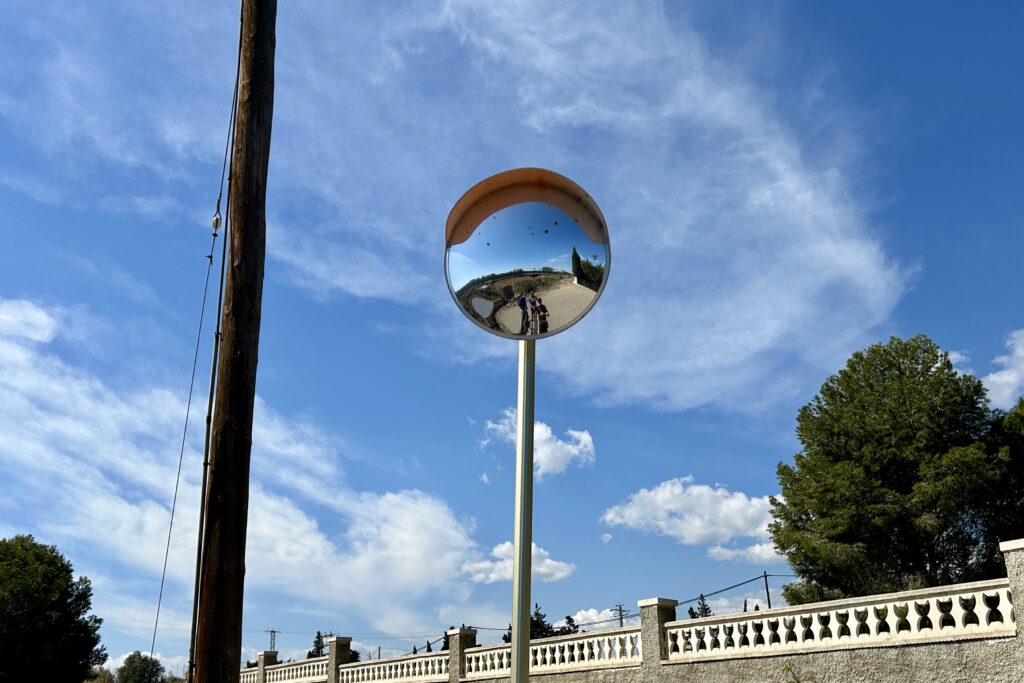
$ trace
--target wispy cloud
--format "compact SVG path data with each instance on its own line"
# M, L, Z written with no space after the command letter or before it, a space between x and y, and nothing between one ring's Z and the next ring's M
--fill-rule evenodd
M363 7L356 22L346 8L296 9L281 16L277 92L269 203L269 253L289 281L320 299L338 296L384 299L417 308L425 338L450 359L496 358L503 348L483 335L462 335L440 273L443 219L460 192L483 176L516 165L547 165L576 178L599 200L612 230L613 268L604 299L575 330L545 343L553 350L548 364L565 389L607 404L637 403L675 411L709 404L752 411L798 396L885 322L905 290L907 273L886 254L865 208L873 198L857 196L856 137L839 107L818 96L809 115L833 127L810 144L757 85L756 63L724 64L683 16L658 3L519 3L500 5L454 1L393 8ZM230 84L232 31L238 20L225 8L213 13L134 5L125 10L124 25L106 26L77 6L57 3L14 32L27 48L0 70L8 93L24 88L24 96L0 101L0 116L33 143L84 166L99 163L118 168L129 180L137 169L146 169L148 183L128 183L118 207L151 216L190 211L197 183L216 177ZM66 194L87 194L88 173L69 179ZM141 64L169 75L166 80L141 77ZM602 340L577 353L581 338ZM209 176L200 179L193 168L198 158ZM131 92L119 92L117 83L137 83ZM177 87L186 73L190 88Z
M138 303L151 306L158 304L159 298L150 285L126 268L113 262L105 261L98 262L76 254L62 253L61 257L84 274L95 280L100 280L110 288L123 296Z
M537 130L572 137L585 130L602 138L599 152L610 170L591 190L604 206L612 233L613 269L607 295L577 332L552 341L552 360L570 387L606 403L643 402L674 410L712 403L749 406L750 387L759 387L762 404L786 396L795 389L793 368L819 367L845 354L868 330L886 318L903 290L905 277L885 256L849 188L839 160L814 159L740 70L718 63L697 34L649 6L613 5L571 21L537 2L504 8L453 2L449 13L465 40L483 52L516 83L518 109ZM594 354L571 353L582 334L602 341ZM789 371L785 377L775 371L784 358Z

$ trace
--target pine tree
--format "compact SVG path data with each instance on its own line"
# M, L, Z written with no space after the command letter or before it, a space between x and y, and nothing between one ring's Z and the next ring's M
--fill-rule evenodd
M318 630L314 638L313 644L313 648L307 652L307 659L311 658L324 656L326 652L324 641L322 633Z
M790 605L994 578L1006 574L997 543L1024 528L1024 444L1007 431L1020 407L1007 412L990 410L984 384L975 376L957 371L946 353L924 334L907 339L894 338L853 354L843 369L827 379L813 399L797 414L797 435L803 448L791 464L779 463L780 496L771 498L773 521L769 526L776 549L783 553L799 580L783 587L783 596Z
M693 619L712 616L715 615L706 601L703 594L701 594L698 599L696 609L692 606L688 607L688 613L690 618Z
M531 615L530 640L556 636L574 634L579 632L579 627L575 623L573 618L567 615L565 618L565 625L560 627L556 627L547 621L546 614L541 611L539 604L535 603L534 611ZM502 637L503 642L510 643L512 638L512 631L511 624L509 624L508 630Z

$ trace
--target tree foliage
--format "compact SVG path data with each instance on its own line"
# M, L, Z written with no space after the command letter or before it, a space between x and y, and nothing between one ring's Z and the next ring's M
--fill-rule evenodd
M530 634L530 640L544 638L562 635L574 634L579 632L579 628L575 623L573 618L567 615L564 619L565 625L557 627L548 622L545 613L541 612L539 604L535 603L535 608L531 615ZM510 643L512 638L511 624L509 624L509 629L502 637L503 642Z
M93 668L106 661L105 649L99 645L99 627L103 620L90 614L92 591L90 581L85 577L73 578L73 565L54 547L37 543L32 536L22 535L0 540L0 630L2 646L0 654L0 682L35 680L44 672L46 680L58 683L80 683L92 676Z
M158 660L138 651L135 651L128 655L122 665L117 669L116 676L117 683L161 683L165 673L163 665Z
M947 356L928 337L921 335L906 340L895 337L852 355L845 368L827 379L817 395L797 414L797 435L803 447L792 466L782 463L777 467L782 496L771 499L773 519L770 529L776 548L785 555L800 580L783 588L789 604L909 589L996 577L1004 572L997 542L1018 537L1024 525L1024 492L1021 473L1024 456L1024 402L1008 413L989 410L984 387L978 378L957 372Z
M315 635L313 642L313 647L307 653L306 659L317 657L321 657L327 654L327 651L322 633L318 630Z
M87 683L115 683L114 675L109 670L102 666L95 666L92 670L91 677L87 679Z
M581 258L575 247L574 247L571 254L572 273L577 279L578 284L592 289L596 291L599 289L604 277L605 270L603 265Z
M703 594L698 597L696 607L690 606L687 608L689 617L693 619L713 616L714 614L707 602Z

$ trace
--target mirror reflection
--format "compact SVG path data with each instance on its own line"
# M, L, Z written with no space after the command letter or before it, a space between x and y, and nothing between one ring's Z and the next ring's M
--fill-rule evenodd
M480 326L507 337L538 338L552 335L570 326L582 317L594 303L605 280L608 260L607 238L601 243L593 241L574 219L555 206L541 202L527 202L503 208L482 221L465 241L449 246L446 259L449 286L461 309Z

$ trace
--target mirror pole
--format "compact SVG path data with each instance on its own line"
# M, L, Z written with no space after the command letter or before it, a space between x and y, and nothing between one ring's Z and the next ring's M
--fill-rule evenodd
M529 679L529 650L530 640L532 537L535 364L535 339L519 340L517 425L516 442L516 469L513 588L511 683L527 683Z

